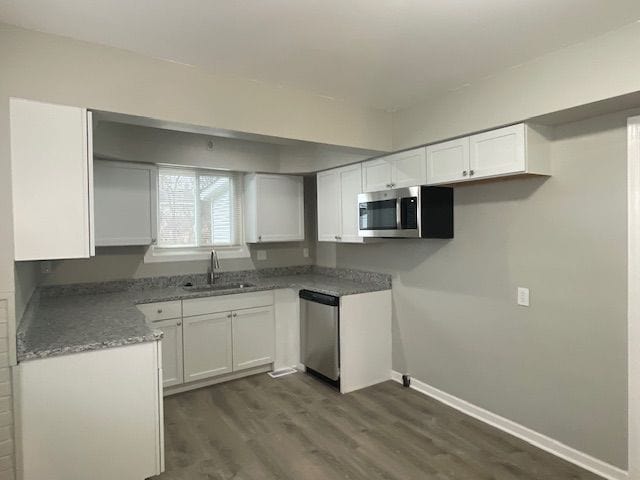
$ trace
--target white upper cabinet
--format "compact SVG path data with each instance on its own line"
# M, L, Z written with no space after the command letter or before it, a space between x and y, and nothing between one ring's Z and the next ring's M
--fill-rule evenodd
M427 176L429 185L453 183L513 175L531 174L550 175L548 134L544 127L521 124L506 127L462 138L433 145L427 146Z
M101 160L94 160L95 223L95 242L97 246L149 245L155 241L156 233L156 185L157 171L155 165Z
M304 239L304 210L303 177L299 176L268 174L250 174L245 177L245 239L246 243L299 241Z
M340 231L340 214L341 206L340 183L340 177L338 172L335 168L334 170L319 172L317 175L317 204L318 236L318 241L336 241Z
M359 213L357 197L362 191L362 168L360 164L340 168L338 171L340 182L340 225L339 242L363 243L364 239L358 235L359 227L358 229Z
M426 152L424 147L400 152L381 158L362 163L362 184L364 192L368 192L377 191L394 188L400 188L425 184L427 180Z
M427 176L429 184L443 183L460 180L468 175L469 163L469 137L453 140L433 145L427 147Z
M93 182L91 113L82 108L49 104L22 99L10 98L11 159L15 260L29 260L79 258L87 258L94 255L93 224Z
M318 241L335 241L357 243L362 243L364 239L358 235L358 208L357 195L362 192L362 164L357 164L317 173Z
M384 190L391 188L392 178L392 163L385 158L378 159L365 162L362 165L362 177L363 191L367 192Z
M470 146L470 154L469 171L470 177L483 178L507 174L524 173L526 168L525 157L525 127L523 123L474 135L469 138Z

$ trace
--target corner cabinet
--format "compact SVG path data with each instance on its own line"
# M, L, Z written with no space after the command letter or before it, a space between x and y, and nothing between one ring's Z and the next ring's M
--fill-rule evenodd
M317 174L318 241L324 241L354 243L361 243L365 240L358 235L358 208L357 195L362 192L362 163L325 171Z
M363 192L369 192L420 185L424 185L427 181L427 177L426 152L424 147L396 153L380 158L368 161L362 164L362 182Z
M522 123L433 145L427 146L427 184L432 185L465 182L476 180L516 175L550 175L548 133L545 128Z
M84 108L49 104L24 99L10 98L10 132L15 260L26 260L87 258L95 254L93 227L93 195L92 124L91 113Z
M94 165L95 219L95 240L96 246L125 246L148 245L155 242L156 233L157 201L157 166L150 164L143 164L95 159Z
M245 178L245 239L247 243L300 241L304 239L304 200L303 177L299 176L268 174L247 174Z

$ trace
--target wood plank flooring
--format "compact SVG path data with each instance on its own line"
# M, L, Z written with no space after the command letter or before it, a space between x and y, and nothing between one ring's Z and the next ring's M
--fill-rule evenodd
M600 478L414 391L389 382L343 396L302 372L277 379L261 374L165 398L166 470L157 480L195 480L208 479L267 480L275 479L316 480L350 479L361 480L411 480L415 479L440 480L594 480Z

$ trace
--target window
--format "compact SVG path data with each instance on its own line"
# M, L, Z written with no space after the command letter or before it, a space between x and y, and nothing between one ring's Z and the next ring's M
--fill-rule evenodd
M242 201L240 181L240 174L229 172L161 167L158 174L158 237L157 244L158 248L230 247L242 245L242 233L241 210Z

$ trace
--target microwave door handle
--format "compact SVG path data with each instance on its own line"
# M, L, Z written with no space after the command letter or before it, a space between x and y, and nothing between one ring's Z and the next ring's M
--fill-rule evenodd
M399 197L396 200L396 214L397 230L401 230L402 228L402 217L401 213L402 203L402 199L403 198Z

